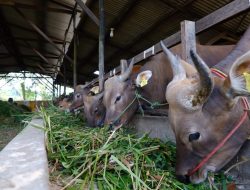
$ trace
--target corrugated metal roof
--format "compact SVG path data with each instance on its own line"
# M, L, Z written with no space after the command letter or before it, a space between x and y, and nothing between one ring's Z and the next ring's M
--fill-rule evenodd
M106 72L118 65L121 58L130 58L156 43L180 30L180 22L183 20L197 20L207 15L234 0L154 0L105 0L105 7L106 33L105 56L105 68ZM15 7L19 9L27 18L33 22L53 40L60 49L62 48L65 32L68 26L75 3L75 0L9 0L0 2L0 12L5 21L0 21L0 27L9 27L10 33L1 34L1 38L4 43L0 45L0 54L1 62L0 73L25 70L55 76L59 68L60 71L56 81L59 83L63 83L64 66L57 68L58 60L61 54L56 48L51 45L36 32L16 11ZM81 8L78 5L77 22L79 24L77 29L78 39L78 63L77 67L79 84L96 77L93 73L98 67L98 39L99 31L98 26L83 12L81 16ZM238 40L249 25L250 21L250 12L245 12L233 18L213 27L204 33L199 35L199 40L203 43L209 42L216 35L223 33L228 37L222 41L218 40L212 43L224 43L228 44ZM73 29L71 24L66 41L66 48L67 55L73 59L73 43L71 43L73 36ZM64 57L63 63L66 68L66 76L68 85L72 85L73 74L72 71L72 64L67 61ZM87 5L98 18L98 1L94 0L87 0ZM6 42L17 47L16 53L21 55L18 60L9 50L12 47L6 47ZM34 49L48 59L48 64L34 51ZM114 28L114 38L109 37L110 28Z

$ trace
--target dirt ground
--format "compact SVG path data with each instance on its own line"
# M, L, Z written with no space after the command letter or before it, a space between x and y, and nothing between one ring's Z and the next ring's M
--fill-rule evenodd
M1 116L0 117L0 151L18 134L23 128L23 124L19 123L13 121L13 118L8 118Z

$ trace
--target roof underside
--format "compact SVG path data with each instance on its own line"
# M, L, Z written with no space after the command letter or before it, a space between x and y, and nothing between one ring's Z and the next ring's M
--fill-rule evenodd
M58 47L62 49L64 39L64 35L69 23L73 10L75 4L74 0L25 0L20 1L10 0L8 2L15 2L14 4L8 3L1 5L0 16L0 32L1 36L0 53L1 64L0 73L26 70L52 76L56 76L56 82L63 84L65 73L67 85L72 86L73 76L73 65L65 58L61 67L58 67L58 60L61 54L56 48L52 46L34 30L16 10L16 7L23 12L28 19L32 21L55 42ZM127 59L132 57L163 39L180 30L180 22L184 20L198 20L234 0L154 0L107 0L104 5L105 9L106 30L105 55L105 71L107 72L119 65L119 60L123 58ZM77 73L78 83L84 83L97 77L92 73L98 69L98 37L99 33L98 26L84 13L80 17L80 7L78 7L77 22L81 19L77 28L78 39L77 56ZM250 11L234 16L234 17L222 23L215 26L199 35L197 40L202 44L235 44L249 25L250 21ZM66 49L67 55L73 59L73 43L72 38L73 34L71 25L66 41ZM98 1L94 0L87 0L87 5L98 17ZM114 37L110 38L110 28L114 28Z
M16 72L25 71L35 72L48 75L53 77L58 70L57 65L60 52L56 48L51 45L42 37L28 24L27 20L29 20L37 26L55 43L58 48L62 49L64 40L65 30L67 29L70 18L73 12L74 1L68 0L8 0L0 2L0 34L1 38L0 51L0 73ZM65 48L67 49L73 36L72 27L71 27L65 40L66 42ZM78 10L77 20L78 22L81 11ZM24 19L19 12L19 11L24 14Z

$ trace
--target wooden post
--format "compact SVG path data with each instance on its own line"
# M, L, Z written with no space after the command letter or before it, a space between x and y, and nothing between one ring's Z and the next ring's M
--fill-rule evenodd
M59 85L57 85L57 97L59 97Z
M99 86L100 92L103 91L104 87L104 50L105 32L104 9L104 0L99 0L99 15L100 19L99 28Z
M182 54L182 59L191 64L193 64L190 54L190 50L192 50L196 52L196 46L195 29L195 22L191 21L190 21L185 20L181 22L181 36Z
M59 83L59 97L61 94L61 85Z
M52 97L54 100L55 96L55 86L54 79L53 79L52 92Z
M77 38L76 23L76 18L75 20L76 14L74 13L75 14L73 18L74 35L74 56L73 71L73 83L74 89L76 88L77 84L77 74L76 70L77 64Z
M63 92L66 96L66 64L63 64L64 72L64 77L63 75L64 79L64 91Z

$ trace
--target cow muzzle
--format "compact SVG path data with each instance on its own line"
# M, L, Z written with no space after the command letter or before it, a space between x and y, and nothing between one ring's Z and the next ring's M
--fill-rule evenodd
M190 179L189 176L185 175L176 175L177 180L178 180L183 183L185 184L189 184L190 183Z
M121 123L121 119L118 119L114 121L109 123L109 127L111 130L118 127L122 125Z

